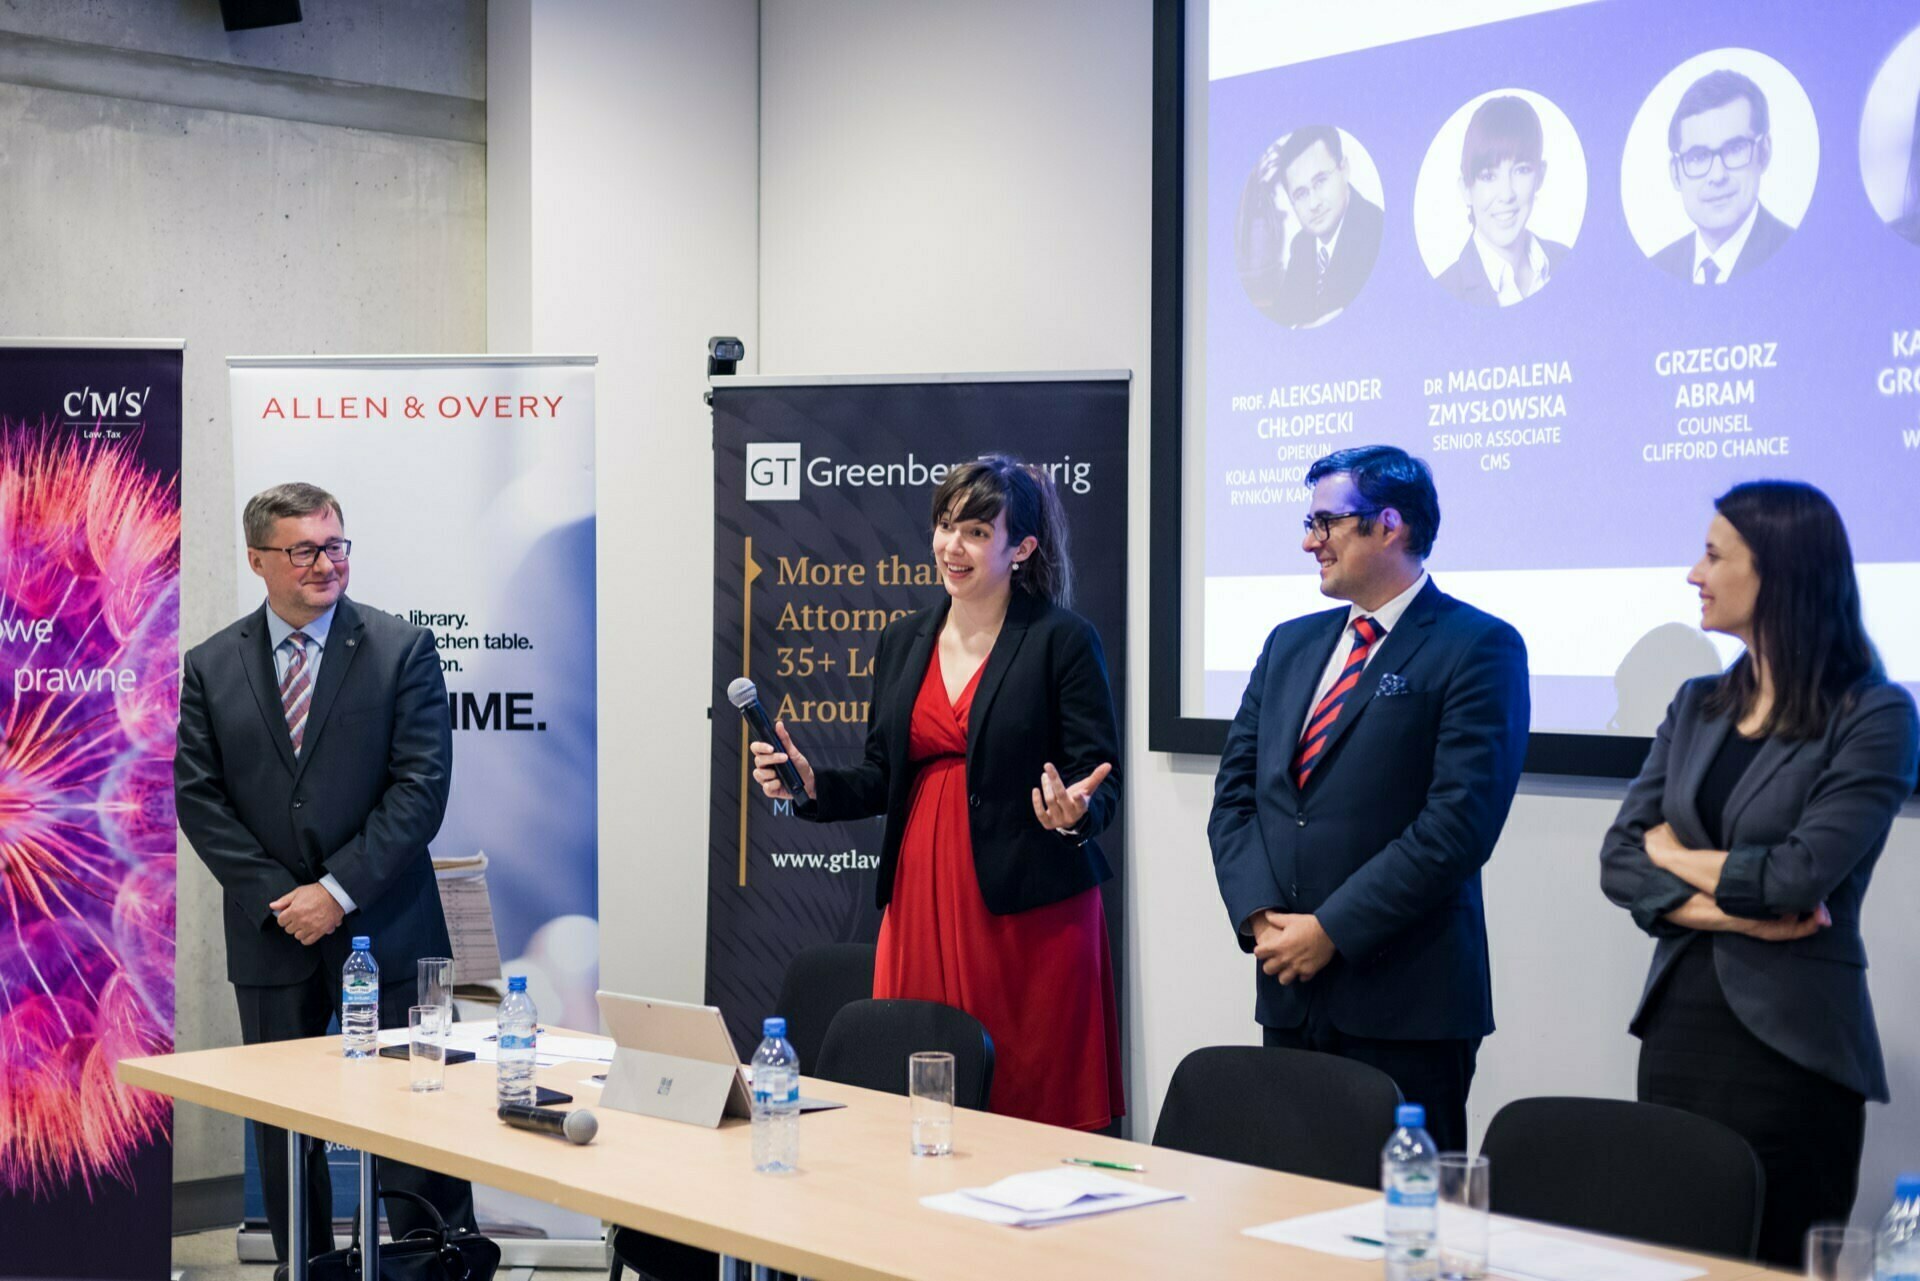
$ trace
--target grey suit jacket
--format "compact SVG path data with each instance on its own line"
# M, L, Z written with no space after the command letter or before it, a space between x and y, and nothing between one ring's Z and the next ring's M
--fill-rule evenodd
M322 966L337 974L355 934L369 935L385 984L412 983L416 957L452 954L427 847L443 820L449 792L452 750L445 686L432 634L395 616L340 598L315 686L301 753L295 758L281 706L263 606L185 654L175 769L175 794L179 825L223 888L229 979L236 984L268 986L298 983ZM267 904L295 888L331 873L357 905L338 929L312 946L303 946L280 928Z
M1920 724L1913 701L1903 688L1877 679L1860 687L1852 706L1835 715L1823 737L1799 741L1768 739L1728 800L1724 830L1730 849L1714 898L1728 914L1756 918L1807 913L1825 904L1833 924L1808 938L1776 944L1729 932L1715 936L1716 973L1732 1011L1756 1037L1800 1065L1878 1102L1888 1099L1888 1086L1866 980L1867 958L1859 927L1862 900L1901 803L1913 791L1920 766ZM1731 728L1728 718L1705 719L1699 709L1718 677L1704 677L1683 684L1607 836L1601 854L1603 891L1659 942L1632 1029L1639 1035L1649 999L1693 932L1662 919L1696 891L1651 862L1641 840L1646 829L1667 821L1683 844L1695 849L1710 847L1696 802L1705 775Z

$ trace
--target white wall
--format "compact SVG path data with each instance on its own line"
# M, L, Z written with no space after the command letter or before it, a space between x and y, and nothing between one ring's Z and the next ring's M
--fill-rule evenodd
M704 996L709 694L713 523L710 416L703 403L706 338L729 333L756 347L758 11L754 0L537 0L491 0L492 44L488 134L511 142L490 156L490 257L497 284L489 299L492 350L596 353L599 458L600 904L604 985L693 1001Z
M1131 561L1132 708L1146 708L1151 62L1151 0L981 0L961 6L925 0L765 0L762 37L761 372L767 375L1046 368L1134 369ZM1505 1100L1545 1092L1632 1096L1638 1045L1626 1032L1651 945L1597 890L1597 845L1619 802L1622 784L1534 778L1526 781L1486 878L1499 1032L1484 1045L1471 1111L1477 1132ZM1254 1042L1251 965L1233 943L1214 885L1204 832L1215 761L1146 752L1143 717L1135 716L1128 749L1134 1134L1144 1137L1178 1059L1202 1044ZM1897 1103L1872 1109L1861 1213L1883 1209L1897 1163L1920 1164L1920 941L1910 922L1920 895L1920 814L1898 823L1866 916Z
M484 145L406 134L424 101L439 101L438 117L472 115L484 90L484 28L478 2L402 14L373 0L343 0L296 28L226 35L214 6L183 0L92 0L86 5L0 6L0 43L18 80L0 84L0 331L10 336L184 337L182 646L191 646L231 620L238 517L233 503L225 357L237 353L478 350L484 343ZM182 1050L239 1042L237 1017L226 973L217 885L182 841L177 918L177 1044ZM176 1111L176 1179L237 1176L242 1160L238 1119L185 1106ZM111 65L147 98L49 88L87 65ZM342 111L363 122L391 113L395 132L324 123ZM322 119L279 114L304 97ZM343 495L349 507L386 496ZM314 82L315 75L358 80L353 84ZM232 111L190 104L228 102Z

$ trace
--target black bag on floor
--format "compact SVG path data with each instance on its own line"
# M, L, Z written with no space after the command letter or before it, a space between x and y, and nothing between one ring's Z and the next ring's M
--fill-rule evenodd
M419 1195L400 1191L382 1191L381 1200L404 1199L424 1209L434 1226L416 1229L405 1238L379 1247L379 1281L492 1281L502 1256L497 1242L476 1233L449 1231L437 1209ZM361 1222L357 1211L350 1246L313 1257L308 1266L309 1281L360 1281L363 1269L360 1242Z

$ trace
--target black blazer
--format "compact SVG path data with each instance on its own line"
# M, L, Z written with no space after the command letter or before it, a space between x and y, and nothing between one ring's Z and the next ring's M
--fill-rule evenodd
M1726 932L1714 936L1715 969L1735 1016L1757 1037L1803 1067L1880 1102L1888 1100L1888 1086L1865 976L1867 958L1860 930L1861 904L1895 816L1920 772L1920 720L1904 688L1876 680L1862 687L1852 707L1836 715L1824 735L1813 741L1768 740L1729 798L1723 828L1730 848L1715 897L1728 914L1757 918L1809 912L1825 903L1834 923L1805 939L1776 944ZM1730 730L1728 718L1705 719L1700 707L1718 678L1705 676L1682 685L1601 850L1601 885L1608 898L1631 912L1636 923L1658 941L1633 1029L1638 1035L1650 996L1694 932L1661 919L1696 892L1687 882L1653 865L1644 850L1643 833L1664 820L1691 849L1710 847L1696 801L1706 773Z
M1747 240L1728 275L1729 280L1742 277L1769 259L1791 236L1794 230L1761 204L1758 209L1754 225ZM1652 259L1656 265L1684 280L1693 281L1695 233L1689 233L1658 252Z
M982 896L990 912L1005 915L1061 901L1110 879L1110 867L1095 838L1109 825L1120 804L1119 742L1106 665L1096 630L1084 618L1015 588L1004 624L980 675L968 717L967 772L973 856ZM874 658L874 681L864 759L856 767L815 770L815 801L796 803L795 813L818 822L844 821L884 814L886 821L876 889L877 906L888 905L915 776L907 756L910 715L952 602L944 599L938 606L897 619L880 634ZM1114 768L1091 799L1076 838L1042 828L1032 811L1031 792L1049 761L1067 783L1077 782L1105 762Z
M1290 766L1313 695L1350 615L1346 606L1282 623L1268 637L1227 736L1207 829L1220 891L1243 951L1254 944L1239 928L1257 909L1315 914L1337 948L1336 960L1307 983L1284 986L1255 968L1257 1021L1266 1026L1296 1028L1306 1019L1309 986L1323 995L1332 1025L1348 1035L1388 1039L1480 1038L1493 1030L1488 949L1480 876L1502 829L1522 771L1529 724L1529 679L1524 644L1512 626L1445 594L1429 579L1364 670L1303 793Z
M1441 285L1463 301L1480 306L1496 307L1500 304L1474 242L1470 234L1459 256L1437 279ZM1535 237L1542 248L1550 268L1557 267L1569 251L1567 247L1542 237Z
M278 691L264 606L186 653L174 775L178 824L223 888L229 981L265 986L299 983L323 965L338 971L356 934L369 935L386 984L412 983L418 956L452 954L427 847L444 817L450 783L451 731L445 687L432 634L395 616L353 603L343 596L338 602L314 689L301 757L295 760ZM303 946L280 928L267 904L325 874L333 875L357 906L337 930L311 947Z
M1328 313L1349 305L1367 282L1378 255L1384 232L1384 212L1354 189L1328 266L1325 294L1316 295L1317 259L1316 236L1306 229L1295 234L1277 308L1280 321L1296 326L1310 324Z

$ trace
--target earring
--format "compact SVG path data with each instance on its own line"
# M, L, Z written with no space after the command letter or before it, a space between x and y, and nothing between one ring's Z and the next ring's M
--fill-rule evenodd
M1017 559L1011 566L1011 572L1015 573L1019 572L1023 562Z

